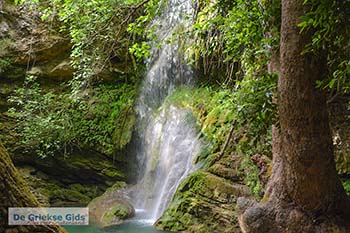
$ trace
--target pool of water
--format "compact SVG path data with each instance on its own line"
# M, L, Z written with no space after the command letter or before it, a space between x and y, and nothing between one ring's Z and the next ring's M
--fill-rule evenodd
M167 231L162 231L156 230L153 226L153 222L154 224L155 220L150 218L149 214L144 211L146 210L140 209L136 209L135 212L135 217L125 221L124 223L116 226L105 228L99 228L95 226L64 226L64 227L68 232L69 233L164 233Z
M163 232L165 231L160 231L155 229L150 223L139 221L130 221L120 225L106 228L98 228L94 226L67 226L63 227L69 232L67 233L158 233Z

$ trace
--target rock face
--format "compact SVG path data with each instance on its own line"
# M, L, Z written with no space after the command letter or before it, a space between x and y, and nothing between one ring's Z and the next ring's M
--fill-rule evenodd
M54 157L40 158L35 155L24 154L24 155L13 156L16 165L32 189L43 205L58 206L85 206L95 197L102 194L106 188L111 186L117 181L125 181L126 178L125 163L119 161L114 164L112 159L97 152L85 150L86 151L77 151L66 157L59 155Z
M101 196L96 198L88 204L90 222L101 227L106 227L121 224L125 220L134 216L135 215L135 211L129 200L128 201L127 196L124 191L125 183L121 183L119 182L110 188Z
M216 163L206 170L197 172L185 179L178 189L170 205L165 213L156 223L156 227L163 230L193 232L241 232L238 223L236 208L238 197L245 196L249 196L249 190L244 184L243 178L238 171L239 165L239 161L233 156L229 156ZM348 109L348 104L340 99L329 106L330 120L335 148L335 157L338 172L344 180L349 180L350 176L350 127L349 123L350 113ZM254 217L259 218L262 214L259 208L250 213ZM241 203L238 205L251 205L251 203ZM268 177L269 173L267 170L266 174Z
M34 11L29 11L26 7L18 8L10 4L5 4L0 12L1 23L0 24L0 77L5 78L9 81L22 78L27 73L51 79L66 80L71 77L73 70L71 66L66 62L70 55L71 45L69 39L62 35L47 27L40 19L39 15Z
M170 205L167 210L157 222L156 227L163 230L192 232L241 232L236 219L235 210L236 199L241 196L249 196L250 192L248 188L238 182L241 178L238 173L231 172L227 165L229 163L233 164L232 158L226 158L213 166L215 166L210 172L206 171L199 171L192 174L184 180L176 192Z

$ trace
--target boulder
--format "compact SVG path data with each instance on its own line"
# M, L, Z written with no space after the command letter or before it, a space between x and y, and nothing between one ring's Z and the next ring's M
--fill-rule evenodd
M250 196L250 191L246 186L232 182L226 179L204 171L199 171L192 174L187 178L185 179L177 190L169 207L163 215L156 223L156 228L163 230L193 232L240 232L240 230L236 220L235 209L236 200L240 196Z
M91 223L98 226L102 227L106 227L116 225L123 223L127 219L132 217L135 215L135 211L133 207L129 198L127 197L125 189L126 184L121 182L117 182L114 186L110 188L101 196L96 198L88 204L89 212L89 218Z

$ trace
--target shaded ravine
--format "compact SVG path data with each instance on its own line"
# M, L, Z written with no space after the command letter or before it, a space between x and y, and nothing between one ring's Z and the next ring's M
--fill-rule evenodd
M163 106L164 100L178 87L182 85L193 85L194 81L192 70L184 64L180 49L180 40L173 40L172 44L164 41L171 41L174 31L189 27L192 22L194 11L193 2L189 0L168 0L160 16L155 18L152 24L157 27L156 32L158 40L152 43L151 57L148 61L148 69L139 96L136 108L138 120L137 136L139 140L136 151L138 168L139 173L137 179L136 192L132 194L135 208L144 210L144 217L152 222L156 221L166 209L179 184L189 173L195 169L193 161L196 155L201 151L202 143L198 138L192 114L190 111L171 105ZM157 47L160 42L162 47Z

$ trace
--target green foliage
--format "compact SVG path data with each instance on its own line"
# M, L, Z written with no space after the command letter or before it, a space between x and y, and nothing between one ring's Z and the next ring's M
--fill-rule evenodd
M249 186L251 188L251 192L257 197L262 197L263 191L263 187L259 179L259 171L256 165L253 164L250 158L249 154L244 156L242 162L240 170L245 174L245 184Z
M193 103L187 103L198 115L201 120L202 129L208 140L213 142L212 156L216 156L222 147L229 133L231 127L234 127L234 139L226 153L232 152L244 155L241 169L244 173L246 178L245 183L251 187L252 192L258 196L262 194L262 186L259 180L258 169L250 160L250 156L257 154L264 154L271 157L271 128L276 111L272 99L273 93L276 88L277 80L277 75L268 73L267 66L272 54L278 50L281 7L280 0L250 1L236 0L238 1L200 1L200 9L195 23L188 34L194 38L195 42L188 45L187 51L190 62L202 70L206 78L213 78L222 85L218 88L200 89L194 93L188 93L187 98ZM214 160L210 156L207 161Z
M350 73L350 43L348 39L350 36L350 30L348 26L350 22L349 18L350 6L350 1L348 0L341 1L333 0L329 1L321 0L305 0L304 3L310 6L311 10L302 17L303 21L299 25L302 31L311 31L313 34L312 41L305 49L305 53L310 53L323 56L327 59L328 69L328 77L319 81L317 85L322 88L330 89L339 92L350 92L350 83L348 80Z
M257 154L271 155L271 127L274 120L275 110L272 98L277 82L277 75L269 74L267 68L272 55L278 53L279 31L281 20L281 0L245 1L241 0L231 1L220 0L214 1L201 0L199 4L199 10L195 23L187 34L193 38L194 42L186 46L189 62L197 66L203 73L206 81L220 85L218 89L208 88L209 94L198 94L198 103L190 103L195 112L199 113L203 132L213 144L212 156L216 156L221 150L231 128L234 127L233 138L226 153L235 153L244 155L241 170L245 173L246 182L251 188L254 194L259 195L263 192L258 176L259 170L250 160L250 156ZM188 97L192 102L197 100L197 94L190 93ZM203 92L203 88L199 90Z
M152 25L151 23L154 18L159 15L161 9L167 1L154 0L150 0L146 2L144 7L144 11L142 15L137 18L134 22L130 23L127 30L134 38L140 38L141 41L136 40L136 42L131 46L129 50L131 54L135 57L137 62L141 65L145 58L146 60L150 55L150 40L154 43L157 39L154 32L159 25L154 24Z
M9 101L16 106L9 111L17 122L16 130L21 137L20 144L27 150L34 150L39 156L44 157L60 152L68 153L71 148L88 146L106 154L111 155L115 149L120 149L130 140L133 121L133 113L131 109L133 103L135 92L135 86L129 84L107 85L100 85L89 93L89 99L73 97L69 92L55 93L50 91L45 93L33 76L29 76L26 80L23 88L18 89Z
M129 207L124 204L120 203L119 203L114 206L107 212L103 215L103 221L108 223L112 222L115 218L120 219L126 219L131 216Z
M24 4L29 1L25 0L14 0L14 3L17 5L22 4ZM33 4L37 4L41 1L39 0L30 0L29 3Z
M11 60L8 58L1 58L0 61L0 73L5 72L11 65Z
M349 194L350 196L350 180L344 180L346 179L342 180L342 182L344 189L348 196Z
M136 58L138 62L143 61L143 59L151 57L150 56L150 45L148 43L144 42L140 43L142 44L136 43L129 49L130 53L132 53Z
M124 62L126 63L130 60L130 56L128 52L129 46L133 41L129 41L130 37L127 31L128 25L142 13L142 5L139 6L139 0L96 0L92 1L76 0L56 0L52 1L26 0L21 0L20 3L27 3L33 5L31 6L40 11L43 20L48 22L48 24L52 24L57 21L60 23L61 32L69 36L72 44L71 58L72 64L76 71L74 78L71 82L72 90L77 93L81 90L90 86L99 76L103 75L107 72L113 73L116 59L120 63Z
M192 27L191 32L195 42L189 45L188 51L193 63L202 68L205 74L214 75L214 78L218 79L225 83L229 83L233 85L232 79L240 79L245 76L247 72L258 72L265 70L270 57L270 53L277 48L279 39L280 11L280 1L276 0L267 1L248 1L238 0L236 1L217 1L213 3L208 1L200 1L200 11L199 11L196 22ZM219 70L226 70L223 73Z

